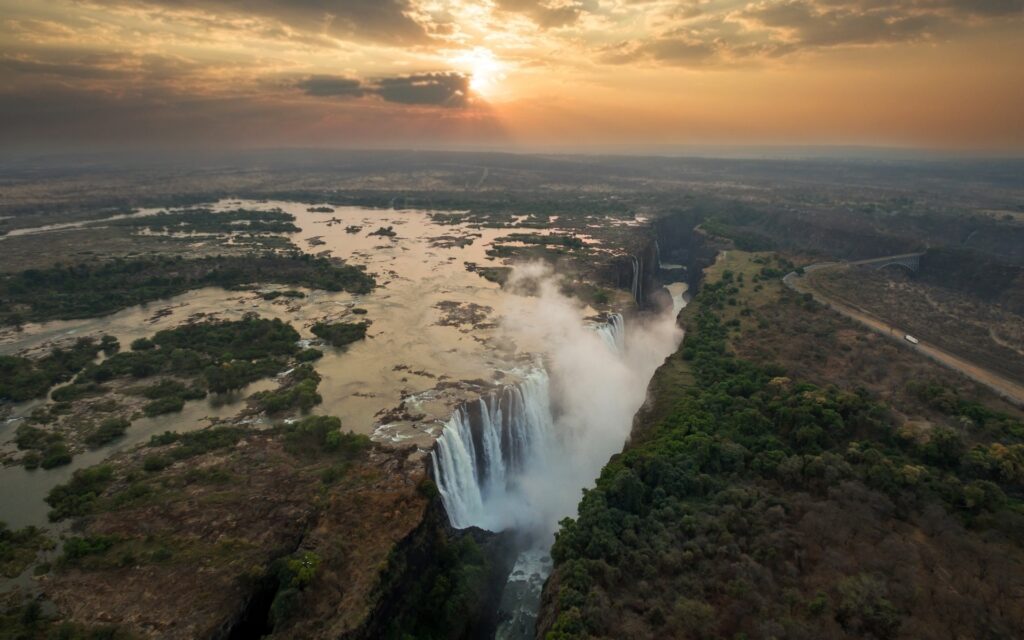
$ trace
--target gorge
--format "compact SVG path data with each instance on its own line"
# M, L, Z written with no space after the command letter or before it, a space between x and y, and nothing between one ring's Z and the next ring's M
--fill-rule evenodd
M557 278L547 266L532 264L514 268L507 287L513 292L529 291L535 295L511 298L503 329L543 348L536 361L519 382L459 408L446 424L432 453L432 470L452 526L459 528L476 527L495 532L514 531L520 551L504 599L498 638L531 638L542 586L549 565L546 556L560 519L573 516L583 488L589 487L610 457L620 450L630 431L634 415L645 400L648 381L666 356L673 352L683 336L675 322L675 305L647 314L634 314L628 323L621 314L610 314L600 323L587 322L579 305L559 292Z

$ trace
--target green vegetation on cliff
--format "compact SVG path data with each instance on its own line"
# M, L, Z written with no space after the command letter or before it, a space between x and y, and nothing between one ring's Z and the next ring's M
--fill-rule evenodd
M681 348L661 369L652 383L653 402L638 418L630 444L605 467L594 489L585 492L577 518L564 520L552 552L557 566L546 588L540 628L551 639L602 637L659 638L862 638L937 637L947 632L967 636L1016 637L1024 633L1024 613L1010 595L1022 586L1024 513L1020 490L1024 482L1024 427L1017 418L968 400L941 384L917 383L914 392L949 417L920 432L897 427L892 409L867 391L791 380L778 365L745 361L731 351L732 334L741 330L747 294L765 287L738 287L731 275L706 285L686 312L687 335Z

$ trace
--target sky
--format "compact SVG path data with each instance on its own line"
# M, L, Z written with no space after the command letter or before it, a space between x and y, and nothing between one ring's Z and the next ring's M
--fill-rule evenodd
M668 145L847 145L1024 152L1024 0L54 0L23 2L0 0L0 145L9 150L48 151L212 147L422 147L566 150L663 148Z

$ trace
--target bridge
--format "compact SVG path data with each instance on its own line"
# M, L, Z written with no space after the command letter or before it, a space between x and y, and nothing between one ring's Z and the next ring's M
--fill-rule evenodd
M911 271L915 272L919 270L920 266L920 258L923 254L923 252L904 254L851 262L847 264L853 265L866 266L878 270L890 266L901 266Z

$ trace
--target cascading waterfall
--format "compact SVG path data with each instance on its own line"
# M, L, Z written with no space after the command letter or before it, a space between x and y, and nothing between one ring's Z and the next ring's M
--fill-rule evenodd
M543 345L544 365L529 371L520 382L460 408L449 420L432 454L433 474L452 525L458 528L475 526L493 531L515 530L519 553L500 600L496 640L532 640L543 585L552 565L549 552L560 519L574 514L582 490L592 484L611 455L620 450L629 433L633 417L645 399L647 386L658 365L676 348L681 337L674 312L646 317L630 329L628 340L622 315L610 315L605 323L587 325L582 308L560 293L557 281L543 267L526 266L518 272L518 281L535 285L536 294L520 298L506 311L505 322L511 332ZM633 257L634 297L642 300L642 258ZM517 271L511 277L514 289Z
M459 528L474 526L496 531L520 525L530 520L529 503L519 493L518 478L532 469L545 469L552 453L558 451L560 444L554 429L549 375L541 365L528 372L518 384L505 386L501 390L460 407L447 422L431 456L434 476L452 526ZM593 328L610 351L621 355L625 349L625 323L621 314L611 314L606 322Z
M457 528L475 526L492 530L501 530L515 525L522 516L514 508L518 477L532 467L546 464L547 456L555 444L548 374L541 366L528 372L520 383L506 386L496 393L460 407L447 422L432 454L434 477L452 525Z
M594 327L598 334L609 348L616 353L621 354L625 352L625 334L624 319L622 315L617 313L609 315L606 323Z

